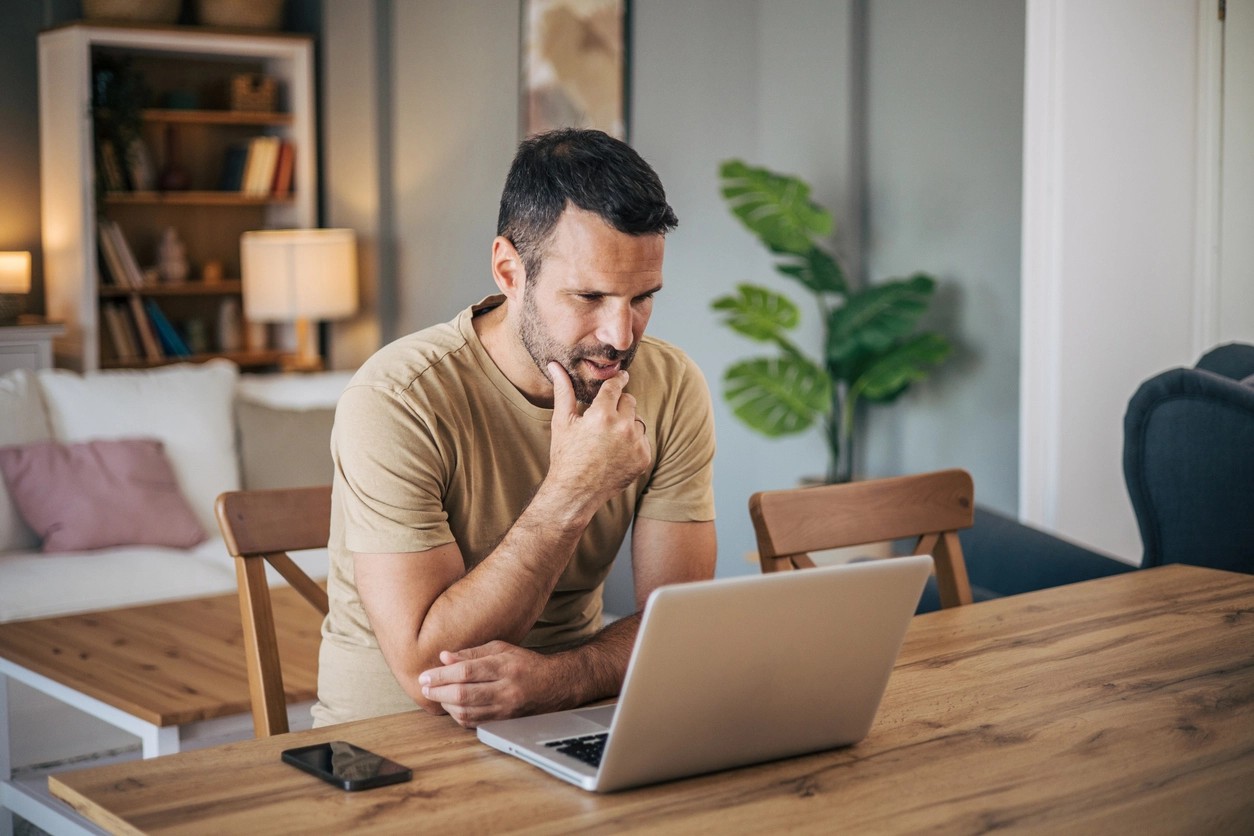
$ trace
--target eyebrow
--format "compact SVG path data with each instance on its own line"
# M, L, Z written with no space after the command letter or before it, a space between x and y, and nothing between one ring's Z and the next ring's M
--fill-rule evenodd
M573 288L566 291L572 295L589 296L606 296L619 295L607 291L596 289L589 289ZM651 288L635 294L631 294L631 298L637 298L643 296L651 295L660 292L663 288L663 284L658 284Z

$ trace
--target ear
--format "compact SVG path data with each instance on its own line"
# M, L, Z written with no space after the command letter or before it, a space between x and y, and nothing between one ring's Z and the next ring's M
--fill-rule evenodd
M511 301L520 300L526 281L526 271L521 258L512 243L502 236L497 236L492 242L492 271L494 280L501 292Z

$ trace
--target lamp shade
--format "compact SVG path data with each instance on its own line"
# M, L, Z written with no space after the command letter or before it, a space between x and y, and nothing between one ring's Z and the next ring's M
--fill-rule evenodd
M289 322L299 320L325 320L349 316L357 310L357 266L355 232L348 229L251 230L241 236L241 259L244 311L248 319L261 322Z
M31 280L31 253L23 251L0 252L0 293L7 294L26 294L30 292Z

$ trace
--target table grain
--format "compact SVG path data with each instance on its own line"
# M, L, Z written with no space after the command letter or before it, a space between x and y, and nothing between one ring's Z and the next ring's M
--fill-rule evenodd
M589 794L483 745L447 718L414 712L137 762L51 776L50 791L101 825L117 833L508 832L529 833L692 832L886 832L1197 833L1254 832L1254 577L1186 566L1166 566L915 617L868 739L851 747L609 795ZM347 794L279 762L281 749L328 739L346 739L414 768L412 783Z

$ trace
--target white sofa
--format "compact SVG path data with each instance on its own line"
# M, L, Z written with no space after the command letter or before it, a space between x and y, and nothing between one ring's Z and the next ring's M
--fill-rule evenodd
M330 483L329 435L335 401L349 380L349 372L302 375L242 375L226 360L197 365L183 364L142 371L111 371L82 375L59 370L19 371L0 376L0 448L49 440L66 444L101 439L155 438L161 441L179 487L208 538L190 549L134 544L62 553L42 551L40 539L25 522L0 478L0 622L231 592L236 590L235 566L226 551L213 515L213 501L222 491ZM15 739L14 766L62 758L75 732L49 708L49 699L11 683L12 729L24 729L23 740ZM310 574L326 576L326 552L301 554L297 559Z

